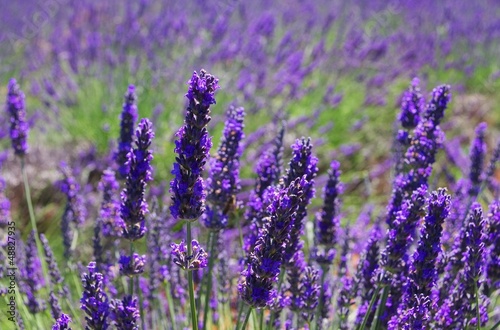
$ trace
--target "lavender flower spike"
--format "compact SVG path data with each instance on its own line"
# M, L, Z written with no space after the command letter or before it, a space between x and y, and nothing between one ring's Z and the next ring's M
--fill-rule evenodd
M486 270L487 274L487 285L488 289L496 290L500 289L500 201L494 201L489 205L488 222L488 243L486 248L488 249L488 262Z
M129 170L128 160L127 155L132 147L133 138L135 123L138 117L137 101L137 97L135 93L135 85L130 85L125 95L125 101L123 105L123 110L121 115L120 130L120 136L118 142L118 150L115 156L116 161L118 165L118 172L121 178L126 178Z
M471 162L469 176L470 184L469 191L469 195L474 196L478 195L482 180L482 175L484 164L484 160L486 152L485 133L487 127L487 123L480 123L476 128L475 132L476 136L471 146L470 155L470 160Z
M259 236L254 248L249 257L238 286L238 290L241 297L247 304L255 308L262 308L270 305L276 296L276 292L273 288L273 285L277 280L284 254L284 245L288 239L293 219L303 196L303 187L307 185L306 177L293 180L288 188L282 189L278 191L273 191L273 196L270 197L271 203L268 208L269 217L264 228L260 231Z
M324 189L324 201L323 206L320 212L316 213L315 232L315 241L316 243L313 251L314 257L318 263L328 265L332 263L335 256L335 251L333 248L337 242L337 235L340 225L339 217L338 217L340 201L338 196L342 193L343 187L339 179L341 172L339 169L340 163L336 161L332 161L328 175L328 180Z
M182 240L180 244L171 243L171 247L172 249L171 253L173 258L173 262L180 267L185 270L189 270L190 271L199 269L204 268L208 265L208 255L196 240L192 240L191 244L192 248L192 255L188 255L187 250L187 245Z
M70 326L69 328L69 323L71 323L71 318L67 315L63 313L62 313L60 317L56 320L56 323L52 326L52 330L71 330Z
M120 203L117 197L117 192L119 188L119 184L115 177L115 172L109 169L104 170L98 188L103 195L99 213L103 236L108 237L121 237L123 231L124 223L120 216Z
M81 309L86 313L85 319L87 323L86 330L106 330L109 326L108 320L109 308L108 298L104 290L103 279L103 274L96 272L96 268L95 262L90 262L88 266L88 274L83 274L82 278L83 290L83 295L80 301L81 305Z
M115 324L117 329L124 330L138 330L139 328L138 321L140 317L139 308L137 298L130 296L126 296L121 300L114 300L111 306L111 317Z
M31 231L26 244L26 261L25 268L20 275L24 279L22 284L23 290L27 297L27 303L26 305L29 311L34 314L43 311L45 308L45 302L37 297L36 296L38 292L45 284L41 263L38 254L35 238L35 232Z
M196 71L188 82L189 88L186 96L189 101L185 118L184 124L176 134L177 138L174 151L177 155L172 172L174 178L169 185L173 203L170 208L171 214L176 219L182 219L193 221L199 218L205 211L205 195L202 174L212 143L208 135L207 125L210 120L210 105L217 103L214 97L215 91L219 88L218 79L202 70L198 75Z
M21 90L16 80L12 78L9 82L8 87L6 106L6 109L10 118L10 135L12 147L14 150L15 155L22 157L27 153L28 149L27 139L29 131L29 126L26 120L25 99L25 95Z
M149 120L144 118L141 121L136 131L136 147L129 152L128 157L129 172L126 181L126 186L121 195L122 202L121 205L121 217L125 224L123 228L123 237L129 240L134 241L143 237L145 233L145 216L148 212L148 207L145 198L146 183L152 180L151 171L152 173L151 161L153 157L152 153L149 149L154 135L152 128L152 124Z
M131 256L126 256L122 255L119 260L120 272L121 275L130 277L138 275L144 272L144 268L146 263L146 255L139 256L136 252Z
M207 199L209 203L203 216L203 222L206 227L212 230L219 230L227 227L228 214L236 205L235 196L241 189L239 176L240 166L239 159L243 150L239 144L244 137L243 129L244 109L231 106L227 112L227 118L217 155L211 161L210 174L207 183L208 188Z
M425 106L425 100L420 90L419 85L419 79L415 77L412 81L410 86L408 90L404 92L402 99L401 106L401 110L400 114L399 119L403 128L408 129L415 128L420 121L420 113L424 110Z

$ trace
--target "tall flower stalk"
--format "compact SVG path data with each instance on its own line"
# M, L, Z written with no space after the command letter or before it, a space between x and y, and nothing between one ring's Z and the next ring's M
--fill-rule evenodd
M172 216L178 220L185 220L187 224L187 253L190 257L192 253L191 225L205 212L205 205L206 193L204 189L202 174L212 143L207 130L207 125L210 120L210 106L216 103L215 96L215 91L219 88L218 79L202 69L199 74L195 71L188 83L189 87L186 96L189 102L186 113L184 125L177 131L174 151L177 155L172 172L174 178L169 185L173 202L170 208ZM187 269L192 325L193 329L198 330L198 323L194 295L194 287L192 270Z

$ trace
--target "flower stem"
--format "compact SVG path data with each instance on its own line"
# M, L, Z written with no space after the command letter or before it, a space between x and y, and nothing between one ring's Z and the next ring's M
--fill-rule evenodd
M245 330L251 313L253 309L254 308L250 307L249 308L246 315L245 319L242 326L240 330Z
M359 330L364 330L368 321L369 317L377 299L378 295L380 291L380 286L377 286L376 290L374 292L368 308L364 317L363 320L362 324L356 329Z
M31 197L30 188L27 175L25 164L25 158L21 156L21 168L23 181L27 204L29 212L31 227L34 232L35 236L35 241L37 249L37 253L41 263L42 267L43 274L45 282L48 285L50 281L47 268L45 261L43 249L41 242L39 238L32 200Z
M385 307L389 293L389 287L387 284L383 289L382 295L380 303L378 307L376 324L375 325L375 330L376 330L380 329L381 325L381 319L386 306Z
M172 298L170 282L167 281L165 291L166 289L166 295L169 311L171 320L172 328L174 330L176 330L175 311L174 308L174 303Z
M215 232L210 232L209 237L209 260L207 276L207 285L206 290L204 307L203 324L203 329L207 328L206 323L207 325L208 318L210 298L212 289L212 272L215 256L214 257L216 243L218 240L218 236L219 232L217 231Z
M480 312L479 301L479 297L478 290L477 281L478 280L474 279L474 288L476 304L476 330L480 330L481 324Z
M323 309L325 301L324 302L325 298L324 285L326 276L329 270L329 266L327 265L321 265L322 271L320 286L320 290L319 305L316 312L316 319L318 324L320 324L322 320L320 320L321 314L321 312Z
M193 276L192 271L188 269L188 278L189 294L191 314L192 328L194 330L198 330L198 320L196 311L196 307L194 293L194 287ZM187 252L188 256L192 256L191 235L191 223L189 220L187 223Z
M284 266L282 266L280 272L278 282L277 293L279 294L280 291L284 281L284 277L286 272L286 270ZM269 323L267 329L272 329L275 319L275 313L272 313L272 310Z

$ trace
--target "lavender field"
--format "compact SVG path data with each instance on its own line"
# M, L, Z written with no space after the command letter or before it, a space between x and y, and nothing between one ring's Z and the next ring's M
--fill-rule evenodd
M500 4L497 0L460 1L359 0L193 1L0 0L0 98L5 102L0 113L0 329L169 329L224 329L459 330L500 329Z

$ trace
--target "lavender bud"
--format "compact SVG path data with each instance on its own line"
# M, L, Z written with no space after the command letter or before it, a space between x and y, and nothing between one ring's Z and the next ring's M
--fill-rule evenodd
M128 158L127 156L132 147L133 138L135 123L138 117L137 101L137 97L135 93L135 85L130 85L126 94L125 95L125 101L123 105L123 110L121 114L120 129L120 136L118 140L118 150L115 156L115 159L119 168L118 172L121 178L126 178L128 174L129 170Z
M119 262L120 274L123 276L130 276L128 277L136 276L143 273L146 261L146 256L144 255L141 256L134 252L132 256L128 256L124 255L120 256Z
M138 321L140 317L137 298L130 296L126 296L121 300L117 299L113 300L110 307L111 311L111 318L118 329L129 330L138 330L139 328Z
M182 269L191 271L200 269L205 268L208 264L208 255L200 245L197 240L192 240L191 244L192 248L192 255L187 255L187 246L182 240L180 244L171 243L171 250L172 248L171 254L173 258L173 262L177 265Z
M29 131L29 126L26 120L25 100L25 96L18 85L16 80L12 78L9 82L8 87L6 105L6 109L10 118L10 135L12 147L14 150L15 155L22 157L27 153L28 149L27 139Z
M96 267L95 262L90 262L88 266L88 274L84 273L82 277L83 291L82 297L80 301L81 305L81 309L86 313L85 319L87 323L86 330L95 330L99 329L106 330L110 326L107 319L109 314L109 307L108 298L104 290L103 281L103 274L96 272Z

